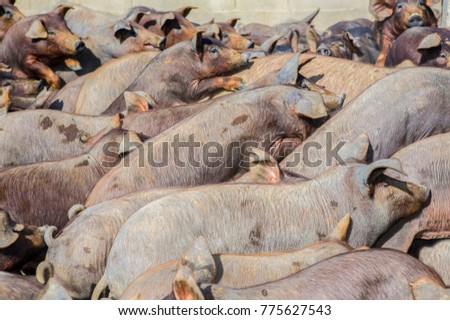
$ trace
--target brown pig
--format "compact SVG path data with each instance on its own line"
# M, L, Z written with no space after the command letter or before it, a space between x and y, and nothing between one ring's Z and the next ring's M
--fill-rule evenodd
M194 300L203 299L228 300L345 300L380 300L384 299L397 300L412 300L413 296L409 283L421 276L428 276L441 285L444 285L438 275L429 267L407 254L393 250L385 249L366 250L354 251L338 255L325 260L281 280L269 282L265 284L242 289L233 289L214 284L210 285L206 284L196 286L192 276L180 277L174 280L174 295L179 299L190 299Z
M425 68L407 68L387 76L371 86L316 131L280 163L280 167L283 171L293 173L294 176L300 176L306 179L314 179L335 165L344 165L349 162L372 161L390 157L400 149L424 138L450 130L450 93L448 89L448 84L450 80L450 74L447 69ZM381 114L387 115L391 121L373 121ZM401 126L392 125L392 121L405 124ZM365 136L365 141L360 140Z
M299 64L301 67L299 71L302 76L329 91L339 95L346 94L346 104L375 82L387 75L398 70L387 68L381 68L371 65L359 62L347 60L324 56L316 56L308 54L301 54ZM248 86L272 72L281 69L294 54L286 53L288 54L279 54L257 59L251 66L233 75L240 77L245 81ZM310 60L310 62L306 63L303 62ZM311 60L312 56L316 58Z
M76 115L53 110L26 110L28 111L15 112L0 116L0 149L6 151L0 153L0 168L10 166L28 164L41 161L60 160L65 158L77 156L87 152L92 146L92 137L96 136L100 137L104 135L112 129L121 127L120 115L110 116L101 116L97 117Z
M351 217L347 215L337 226L331 235L326 239L290 252L268 252L257 254L212 254L204 237L199 237L180 259L170 261L159 266L149 269L132 282L119 298L125 300L151 300L162 299L170 294L172 290L172 281L177 277L192 274L197 283L206 282L214 283L233 288L243 288L281 279L329 257L352 250L345 242L341 242L345 240ZM94 292L93 299L98 298Z
M121 164L101 180L92 191L85 205L89 206L128 193L154 187L171 186L193 186L201 184L225 181L233 177L239 169L240 163L248 153L245 147L254 147L258 145L265 150L269 150L272 145L286 137L296 137L302 140L316 129L308 120L325 118L328 114L320 94L303 90L290 86L272 86L222 97L216 100L205 110L190 117L165 131L152 139L146 141L141 151L130 154L128 166ZM211 143L224 151L215 161L205 157L204 151ZM221 118L220 125L212 124L211 119L216 119ZM204 159L201 161L190 161L189 159ZM242 148L242 152L237 152Z
M392 159L397 159L404 163L403 170L412 181L420 181L432 189L432 196L430 202L420 213L407 219L401 220L386 233L380 240L378 244L384 247L393 248L407 252L414 239L435 239L450 238L450 213L448 209L450 206L450 200L447 196L450 186L450 177L448 174L449 161L450 133L436 135L412 144L404 148L392 155ZM419 126L423 127L425 123L421 122ZM428 117L426 121L431 121ZM395 173L390 174L395 177Z
M6 33L11 27L11 26L25 17L15 5L15 0L1 0L0 3L0 43L1 43Z
M437 19L431 7L434 4L441 2L438 0L370 0L369 8L370 12L374 17L380 30L378 31L381 33L380 54L376 62L376 66L384 66L388 53L394 42L403 32L412 27L424 27L426 26L437 27Z
M11 220L9 213L2 209L0 209L0 270L11 270L19 268L23 263L39 254L45 247L44 238L44 234L47 229L47 226L41 227L30 226L25 224L20 224Z
M416 213L429 198L430 190L422 185L389 178L380 173L387 167L400 170L401 163L394 160L381 160L368 165L360 164L334 168L328 173L308 182L298 183L260 184L229 184L200 186L183 192L174 193L149 204L135 213L127 220L118 233L109 254L104 277L114 297L119 296L132 280L149 268L180 257L187 246L191 245L198 236L203 235L208 242L212 253L257 253L267 251L289 251L324 238L347 213L351 211L352 227L347 241L352 247L369 246L394 223L401 218Z
M61 58L74 56L84 49L84 43L74 34L68 29L63 19L70 6L59 6L55 11L45 14L28 17L21 20L12 26L4 38L0 50L0 61L4 62L10 66L14 75L20 78L43 78L53 88L59 88L61 85L61 80L48 66L51 62Z
M395 66L402 63L403 61L408 60L419 66L426 66L450 69L450 29L427 27L416 27L407 30L398 37L391 48L387 57L385 65L389 67Z
M88 194L99 178L112 168L107 164L116 161L141 141L134 132L124 132L123 130L115 129L105 136L93 137L93 147L86 153L80 156L58 161L51 161L10 168L0 172L0 207L7 211L16 222L37 225L49 224L61 228L68 220L66 213L73 204L84 202Z
M125 91L143 91L148 93L159 107L167 107L187 104L201 100L223 90L228 91L235 91L241 89L244 85L241 79L235 76L224 77L219 75L232 71L247 64L252 56L251 54L238 52L225 46L216 40L208 37L203 38L200 31L192 40L182 42L162 52L146 66L129 87ZM121 109L125 108L125 101L122 92L112 104ZM82 113L91 106L85 104L79 99L77 103L77 113ZM101 96L101 91L96 93Z

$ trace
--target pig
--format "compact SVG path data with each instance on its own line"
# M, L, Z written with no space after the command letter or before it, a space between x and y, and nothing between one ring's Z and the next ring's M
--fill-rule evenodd
M306 65L314 59L312 55L305 60L301 58L301 54L298 53L290 57L280 70L276 70L266 75L250 84L244 89L246 91L267 86L280 84L291 85L295 85L307 90L313 91L321 94L325 105L330 112L341 107L345 100L346 96L345 94L337 95L327 90L304 77L299 71Z
M11 27L13 25L25 17L21 11L15 6L15 0L1 0L0 3L0 43L1 43L6 33Z
M376 66L383 66L390 49L395 40L406 30L413 27L424 27L426 26L437 27L437 18L432 10L431 6L439 2L439 0L370 0L369 9L370 13L374 16L377 26L375 27L381 33L380 53L376 62Z
M401 164L395 160L381 160L368 165L358 164L335 168L329 173L310 181L301 183L265 184L236 184L198 187L187 191L166 196L140 209L127 220L118 233L109 254L105 272L100 283L106 283L110 289L112 298L117 298L134 279L145 270L181 256L183 250L199 236L204 236L209 245L212 253L258 253L266 251L288 251L317 241L329 234L336 224L350 211L352 219L352 227L347 241L351 247L371 246L397 219L416 213L428 199L430 190L425 186L389 178L380 173L387 167L401 170Z
M328 28L323 34L319 42L310 41L309 44L312 52L316 52L320 55L330 56L348 59L351 60L374 64L375 63L379 53L379 48L376 42L376 36L371 27L372 22L366 19L356 19L349 21L342 21L335 24ZM314 36L309 39L315 40Z
M44 84L42 80L24 79L19 79L11 75L11 76L4 77L0 76L2 86L6 87L11 85L12 89L11 93L13 96L26 97L35 97L45 88Z
M39 254L39 253L45 249L44 234L48 226L38 227L17 223L11 219L9 213L2 209L0 209L0 270L14 270L20 267L23 263Z
M45 286L39 293L37 297L38 300L72 300L72 299L68 293L54 278L50 278Z
M429 276L423 276L418 279L410 283L412 289L412 293L415 300L450 300L450 289L434 278Z
M450 284L450 272L449 268L450 262L450 239L428 240L424 240L416 239L412 244L410 248L409 253L418 258L418 259L436 270L446 284Z
M80 156L57 161L42 162L7 169L0 172L0 206L10 213L12 219L20 223L25 223L35 225L42 225L46 224L61 228L68 220L66 214L67 210L74 204L84 202L90 191L101 176L111 169L109 161L115 161L134 148L136 144L141 142L135 133L116 129L106 136L94 137L96 142L88 152Z
M38 282L36 280L34 276L26 276L0 271L0 300L34 300L38 297L39 293L43 286Z
M123 300L159 300L164 298L172 292L172 282L176 274L192 274L197 283L202 282L208 282L234 288L243 288L281 279L329 257L352 250L353 249L343 242L345 240L350 221L350 216L346 215L326 240L317 242L290 252L270 252L258 254L211 254L205 239L201 237L177 260L172 260L154 268L148 270L131 283L119 298ZM94 291L93 299L97 298Z
M313 34L318 36L311 24L312 22L319 12L319 8L311 14L299 21L283 23L273 26L256 23L252 23L238 27L237 30L242 34L243 34L256 45L260 45L269 38L275 35L282 34L290 34L285 32L290 30L295 31L298 38L298 51L301 52L309 49L307 38L309 35ZM279 47L285 46L280 42ZM285 42L290 42L287 38Z
M386 60L385 65L389 67L395 66L406 60L408 60L419 66L424 66L437 67L449 69L450 67L450 30L441 28L423 27L416 27L407 30L399 36L392 46Z
M314 133L280 163L280 168L287 174L291 173L296 176L300 176L306 179L313 179L335 165L341 165L353 161L372 161L390 157L401 148L432 135L444 132L450 128L450 110L448 106L450 102L450 95L447 85L450 79L450 74L445 70L434 68L407 68L390 75L380 80L365 91ZM366 134L369 138L371 152L366 160L359 150L364 150L367 146L363 143L363 149L359 148L358 143L360 134ZM380 114L384 114L397 123L405 124L400 126L392 125L392 121L374 121Z
M91 74L87 74L80 76L71 81L59 90L52 91L50 95L43 104L43 108L46 109L58 110L74 114L75 112L75 108L79 93L85 81Z
M237 50L244 50L255 47L254 46L253 42L244 37L234 29L238 19L231 19L225 22L215 22L208 24L202 25L196 28L201 31L205 31L209 35L215 37L228 47Z
M222 90L235 91L242 87L243 83L240 78L232 76L226 77L217 77L216 75L231 71L248 63L252 55L247 53L241 53L225 47L214 39L202 37L200 32L191 40L183 42L165 50L145 66L125 91L143 91L148 93L159 107L164 107L180 105L195 102ZM80 92L79 98L77 102L76 113L99 114L111 105L104 103L93 105L91 101L86 101ZM123 90L115 99L112 105L119 105L118 109L124 108ZM169 62L171 67L169 72L166 68ZM164 73L160 75L160 69L166 69ZM158 86L152 85L155 81L159 82ZM173 77L173 72L177 72L177 77ZM183 70L183 75L179 74L180 70ZM89 110L96 109L95 113ZM103 94L96 92L97 96ZM190 68L185 67L190 64ZM187 61L191 61L188 65Z
M324 87L325 89L338 95L346 94L346 100L344 106L375 82L389 74L398 71L391 68L381 68L359 62L340 59L331 57L301 54L299 64L302 66L299 71L301 75L318 85ZM294 54L278 54L258 59L249 67L232 75L241 77L247 86L270 73L280 69ZM308 63L304 64L303 62L311 59L311 57L316 57Z
M21 165L44 161L59 160L80 155L87 152L92 146L92 138L95 136L101 137L111 130L121 126L121 116L118 114L114 116L102 116L96 117L76 115L53 110L28 110L7 114L0 117L0 149L6 151L0 153L0 168L5 167Z
M66 83L74 80L79 76L89 73L95 70L100 66L111 60L130 53L134 53L144 51L154 51L158 52L164 48L165 42L165 38L158 35L146 29L133 21L119 20L113 23L105 25L99 28L83 38L86 48L76 57L80 65L75 68L75 72L66 67L61 64L54 66L58 74Z
M23 19L13 25L5 36L0 47L0 61L4 62L10 66L14 75L20 78L37 78L44 79L54 89L60 88L62 83L60 78L48 66L51 62L61 58L72 57L84 49L84 43L74 34L68 29L63 19L67 11L72 8L69 6L60 6L50 13L32 16Z
M274 184L280 182L282 179L282 175L279 168L277 161L267 152L261 149L257 148L250 148L250 162L248 172L240 175L239 172L232 180L237 183L270 183Z
M449 133L436 135L412 144L404 148L392 155L392 159L398 159L404 163L404 172L414 181L419 181L430 187L433 191L433 195L428 206L421 211L418 215L398 222L377 244L384 247L393 248L406 252L415 238L428 240L435 239L450 238L450 215L447 208L450 204L447 196L450 178L447 174L448 153L447 148L449 144L446 139L450 137ZM434 130L449 130L444 125ZM426 121L432 121L430 118Z
M148 65L126 90L129 91L143 91L148 93L159 107L168 107L186 104L199 101L221 91L237 91L245 86L240 77L231 76L225 77L217 75L232 71L249 63L253 53L240 53L224 46L216 40L208 37L203 38L201 31L193 39L179 44L163 52ZM112 106L124 106L124 98L123 93L112 103ZM168 62L174 71L161 73L161 68L167 68ZM177 59L173 61L173 55L177 55ZM178 77L172 76L175 71ZM183 66L176 66L180 62ZM187 64L191 68L186 68ZM180 70L184 71L180 75Z
M55 239L51 234L53 229L48 229L45 239L48 247L46 261L54 267L54 278L69 294L73 299L87 299L91 297L94 286L100 279L105 269L107 256L116 235L122 225L132 214L145 205L165 196L183 190L180 188L160 188L134 193L96 205L85 209L78 206L71 208L72 212L77 214Z
M146 7L140 8L136 8L139 10L130 10L128 17L135 15L137 17L135 21L150 31L166 38L165 47L166 49L178 43L192 38L199 31L186 17L192 9L197 8L195 7L186 6L173 11L156 11ZM139 11L146 13L140 16L138 15Z
M303 90L290 86L272 86L217 99L205 110L188 118L146 142L137 152L131 153L127 163L121 163L101 180L92 191L85 204L89 206L128 193L155 187L172 186L189 186L226 181L234 176L248 152L245 148L258 146L266 150L283 138L292 137L302 140L316 128L306 120L327 117L327 111L320 94ZM217 153L214 161L204 156L210 142L214 143ZM216 119L221 118L220 125L212 125L210 119ZM202 163L194 159L203 159Z
M442 285L442 281L433 270L418 260L404 253L387 249L372 249L344 253L325 260L281 280L269 282L265 284L242 289L233 289L218 285L203 284L199 288L191 277L181 277L174 279L174 295L179 299L197 300L202 299L227 300L351 300L412 300L413 296L409 283L418 277L427 276Z

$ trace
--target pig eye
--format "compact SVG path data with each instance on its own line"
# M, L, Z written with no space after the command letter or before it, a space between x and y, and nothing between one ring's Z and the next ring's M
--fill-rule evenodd
M213 54L219 53L218 52L218 48L215 46L213 46L209 48L209 52Z
M223 35L223 39L228 39L229 38L229 34L228 33L224 33Z
M308 86L306 80L303 80L301 83L301 88L304 89L308 89Z
M56 35L56 32L52 31L51 31L49 29L48 34L49 35L53 35L51 36Z

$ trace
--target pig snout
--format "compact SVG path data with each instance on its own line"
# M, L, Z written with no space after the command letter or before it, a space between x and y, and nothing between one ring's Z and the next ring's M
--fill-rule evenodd
M266 55L265 53L261 52L243 52L242 55L242 59L244 62L246 64L250 62L255 59L265 57Z
M158 47L160 50L164 50L164 49L166 45L166 38L161 38L161 41L160 39Z
M85 48L86 47L84 42L80 39L77 39L74 44L76 52L77 53L78 53L82 52Z
M407 23L407 26L410 28L415 27L419 27L424 25L424 21L422 17L418 14L413 14L409 19Z
M331 56L331 52L328 48L320 46L319 47L317 50L317 54L319 55L326 56Z
M339 108L342 107L344 102L346 98L346 94L343 94L339 96Z

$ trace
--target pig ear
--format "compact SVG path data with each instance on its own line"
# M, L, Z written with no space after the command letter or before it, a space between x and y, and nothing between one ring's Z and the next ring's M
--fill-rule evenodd
M142 143L141 139L139 138L135 132L131 131L127 131L123 136L123 138L120 143L119 148L118 154L126 154L138 148ZM129 137L126 140L125 137Z
M339 153L342 159L344 159L348 163L363 163L367 162L367 160L370 150L370 142L369 138L367 134L363 133L356 137L356 139L350 142L345 144L342 148Z
M125 91L124 95L126 106L126 111L121 114L126 115L133 113L143 112L147 111L151 108L156 105L155 101L145 92L139 91L135 92Z
M323 102L323 98L319 93L307 91L302 91L303 99L299 99L295 104L295 108L297 115L305 117L311 119L317 119L325 117L328 115L326 107Z
M47 39L48 37L48 33L46 28L43 23L40 19L36 19L31 25L29 29L26 34L26 37L31 39L34 40L43 39Z
M440 47L442 43L442 39L440 35L438 33L434 33L427 35L420 43L417 50L423 50L435 48Z
M170 12L166 13L160 17L160 21L159 23L162 29L166 24L167 23L171 21L176 20L175 14L173 12Z
M5 211L0 209L0 249L4 249L9 247L15 243L19 237L18 233L24 229L24 225L17 224L11 220L9 214Z
M351 220L350 214L346 214L338 223L332 232L328 235L327 239L331 240L344 241L346 240L347 234L350 226Z
M261 43L260 50L261 50L267 55L271 55L274 50L276 46L278 41L284 36L282 35L276 35L266 40L262 45Z
M298 71L299 69L299 65L300 53L298 53L289 58L289 59L278 73L277 78L277 84L288 84L295 85L297 81L297 79L299 75Z
M198 285L190 274L186 278L181 274L177 274L173 281L173 290L176 300L205 300L202 292Z
M307 41L309 48L312 53L316 53L317 51L317 47L320 41L320 36L316 31L312 25L308 26L306 35Z
M207 243L205 238L202 236L196 239L192 246L186 251L180 259L177 265L177 272L184 274L184 275L191 274L197 283L210 283L214 280L217 271L215 261Z
M191 41L191 47L193 51L197 52L200 56L201 60L202 59L203 51L203 31L198 31L194 36Z
M298 52L299 38L299 34L297 30L291 30L288 34L287 39L288 37L289 43L290 45L293 53L297 53Z
M185 17L187 17L187 15L192 11L190 10L196 9L199 7L188 6L184 6L186 7L182 7L174 11L178 13L179 13Z
M362 47L361 46L359 42L350 32L346 32L344 35L344 39L346 39L353 47L358 49Z
M239 19L240 21L240 18L239 18L233 18L226 21L226 23L230 25L230 26L234 28L236 25Z
M314 11L314 12L302 19L302 21L306 22L307 24L311 24L312 22L318 14L320 12L320 8L319 8Z
M423 276L410 283L412 291L413 298L416 300L450 300L450 289L445 288L442 283L440 283L435 279L428 276Z
M113 26L114 37L121 40L121 42L124 38L124 34L129 34L133 29L129 22L124 20L120 20Z
M62 4L58 6L57 6L53 13L56 13L61 19L65 19L64 18L66 14L69 10L74 9L74 7L68 4Z
M372 15L374 16L376 21L382 21L389 17L393 14L394 10L394 7L396 3L396 0L370 0L369 6L369 10Z
M384 160L379 160L372 163L368 165L362 166L358 171L357 176L361 187L367 189L368 193L371 191L370 186L374 184L377 177L381 175L385 169L391 169L400 173L404 174L402 170L401 164L399 160L393 159L382 159Z
M222 33L221 29L219 25L214 23L214 24L209 25L205 31L204 29L204 34L214 38L218 40L221 40L222 38Z
M48 282L48 280L54 276L54 270L53 266L50 262L46 261L42 261L38 266L36 270L36 280L40 283L44 285Z

